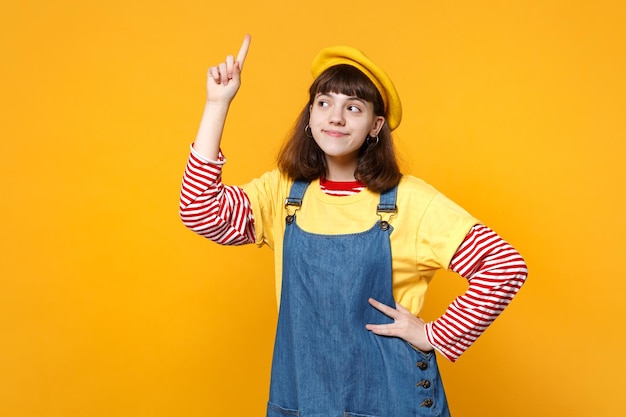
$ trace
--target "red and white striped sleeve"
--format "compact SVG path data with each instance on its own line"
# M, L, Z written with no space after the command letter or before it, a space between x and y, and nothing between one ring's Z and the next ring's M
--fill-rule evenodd
M208 161L195 152L193 148L188 159L182 182L180 198L179 214L186 227L198 234L222 245L241 245L255 242L254 220L250 203L248 197L240 187L223 185L221 177L222 169L225 160L221 152L218 161Z
M520 253L489 228L483 225L477 225L472 228L455 254L450 264L450 270L458 273L469 281L469 286L466 292L455 299L439 319L426 324L426 334L429 341L436 349L453 362L472 345L472 344L502 312L525 282L528 272L526 264Z

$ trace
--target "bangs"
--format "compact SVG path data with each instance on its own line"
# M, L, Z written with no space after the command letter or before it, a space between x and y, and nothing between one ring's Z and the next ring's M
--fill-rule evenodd
M311 103L318 94L336 93L334 94L344 94L350 96L354 96L370 102L374 104L374 110L377 115L384 115L384 105L382 97L373 82L357 68L346 64L341 64L329 68L321 74L315 81L311 87L310 92L310 97Z

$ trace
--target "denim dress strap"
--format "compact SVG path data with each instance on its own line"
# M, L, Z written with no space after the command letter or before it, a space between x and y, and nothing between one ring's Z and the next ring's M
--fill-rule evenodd
M393 213L397 212L396 199L397 201L397 186L381 193L379 203L377 207L377 212L386 212L384 213L393 212Z
M294 206L301 207L303 197L310 183L306 181L300 180L295 180L290 190L289 196L287 198L285 202L285 206Z

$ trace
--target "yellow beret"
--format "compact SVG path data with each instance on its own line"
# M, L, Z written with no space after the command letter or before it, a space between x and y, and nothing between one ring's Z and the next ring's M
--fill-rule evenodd
M336 46L323 49L314 59L311 68L312 76L316 78L327 69L335 65L346 64L355 67L365 74L374 84L380 93L383 99L385 107L385 116L390 130L397 128L400 123L402 116L402 108L399 96L389 76L379 67L360 51L354 48L346 46Z

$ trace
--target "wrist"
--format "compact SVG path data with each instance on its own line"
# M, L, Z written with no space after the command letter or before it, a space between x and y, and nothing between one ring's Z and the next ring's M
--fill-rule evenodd
M429 343L425 344L420 344L420 346L416 346L415 344L409 343L409 345L415 350L424 353L428 353L432 352L435 348L431 345Z
M209 98L208 97L205 103L205 110L208 110L218 112L227 112L230 106L230 101L217 100L213 100Z

